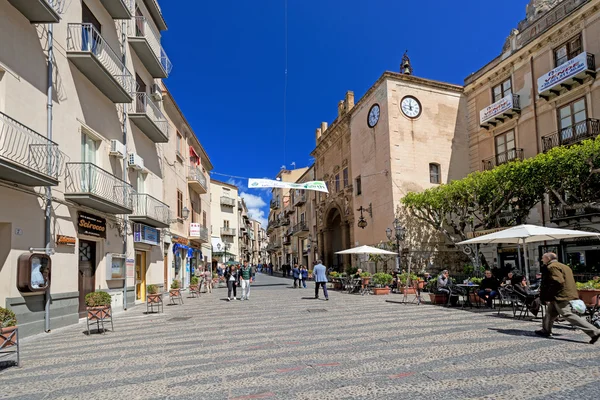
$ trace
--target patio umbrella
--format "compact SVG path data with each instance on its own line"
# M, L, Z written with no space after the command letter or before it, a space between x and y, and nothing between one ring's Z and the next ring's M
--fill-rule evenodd
M334 254L374 254L393 255L397 255L397 253L378 248L370 246L363 245L358 247L353 248L337 252Z
M240 263L236 261L227 261L225 264L228 266L237 265Z
M457 243L460 245L474 244L505 243L512 243L525 245L527 243L583 237L597 236L600 239L600 234L591 232L564 229L552 228L534 225L525 225L525 224L506 229L501 231L485 235ZM526 255L525 260L525 274L529 280L529 265L528 258ZM518 260L520 260L520 256L517 256Z

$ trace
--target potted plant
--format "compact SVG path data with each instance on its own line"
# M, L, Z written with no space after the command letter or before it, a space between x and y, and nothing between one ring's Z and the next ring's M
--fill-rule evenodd
M179 280L173 280L170 286L170 288L169 292L170 296L174 296L176 297L180 296L181 284Z
M586 305L590 306L594 306L596 303L597 296L600 295L600 280L590 280L590 281L583 283L578 282L576 283L578 291L579 299L583 301Z
M362 279L363 286L364 285L368 285L370 284L371 276L372 276L370 272L365 271L360 274L360 276Z
M389 274L381 272L374 274L372 278L376 288L373 288L373 294L378 295L386 295L390 293L389 285L393 282L393 276Z
M102 324L102 331L105 332L104 324L105 320L110 320L112 328L112 316L111 301L112 299L109 293L102 291L96 291L87 294L85 297L85 303L87 307L87 319L88 335L90 332L89 328L90 322L96 322L99 332L100 328Z
M475 288L471 291L469 296L472 303L479 303L480 299L477 293L477 288ZM482 278L477 277L473 277L469 279L469 282L474 285L480 285L482 280Z
M190 291L197 291L198 289L199 280L197 276L192 276L190 280Z
M400 293L413 294L417 293L416 292L414 285L415 282L418 282L418 276L415 274L410 274L411 287L406 287L406 286L408 275L407 273L403 273L399 275L399 280L401 285L400 288Z
M428 282L428 283L426 287L429 293L431 304L446 304L448 299L446 295L441 293L437 293L437 279L433 279Z
M314 270L310 269L308 271L308 279L311 280L312 280L313 276L313 271Z
M8 354L13 352L17 354L17 366L20 366L20 358L18 342L18 329L16 316L12 310L0 307L0 351L11 347L16 346L16 351L6 351Z

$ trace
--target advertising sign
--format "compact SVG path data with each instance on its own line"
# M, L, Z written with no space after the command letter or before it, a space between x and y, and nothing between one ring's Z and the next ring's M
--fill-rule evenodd
M587 64L587 53L584 52L554 69L546 74L542 75L537 81L538 87L538 95L545 92L588 69Z
M106 238L106 220L100 217L90 214L83 212L78 212L78 233L81 234L102 238Z
M200 237L200 223L190 223L190 236L193 237Z
M510 94L496 102L480 111L480 124L482 125L487 122L499 115L501 115L505 112L514 108L513 101L513 96L514 95Z
M264 188L284 188L304 190L311 190L323 192L328 193L328 189L324 181L314 181L303 183L295 183L287 182L265 179L254 179L250 178L248 183L248 187L253 189Z
M134 224L134 243L142 243L152 245L160 245L160 234L158 229L142 224Z

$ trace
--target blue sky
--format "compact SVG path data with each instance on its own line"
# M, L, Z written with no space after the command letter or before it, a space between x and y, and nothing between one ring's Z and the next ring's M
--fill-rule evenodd
M322 121L332 122L337 114L337 104L348 90L354 90L357 101L385 70L398 71L403 52L408 49L416 76L461 84L466 76L477 70L499 54L506 37L524 16L528 0L514 0L497 3L478 0L449 1L445 0L400 1L392 0L288 0L288 73L286 133L284 141L285 0L222 0L218 1L162 0L161 4L169 29L163 36L163 45L174 65L173 72L166 83L207 151L217 173L246 177L274 177L282 165L308 166L315 143L315 130ZM268 213L267 201L270 195L268 191L253 191L246 198L254 216L262 220ZM217 179L241 184L245 193L247 181L212 175Z

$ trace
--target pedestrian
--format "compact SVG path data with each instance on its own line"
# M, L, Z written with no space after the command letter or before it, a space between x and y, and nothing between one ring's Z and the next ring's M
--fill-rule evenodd
M299 288L300 286L300 269L299 269L297 264L295 264L293 269L292 270L292 276L294 280L293 287L295 288Z
M542 256L542 281L540 291L540 297L542 302L547 302L547 310L543 320L543 328L534 332L539 336L550 337L552 334L553 323L559 316L563 319L567 321L573 326L580 329L590 337L590 344L594 344L600 337L600 330L575 313L573 307L575 301L579 302L578 292L571 268L559 262L555 253L548 252Z
M326 300L328 300L327 283L328 282L326 272L326 267L323 265L321 260L317 260L313 270L313 274L315 282L315 299L319 299L319 287L323 287L323 292Z
M204 275L204 281L205 289L207 293L212 293L212 275L211 271L207 268L205 268Z
M252 285L255 281L256 277L256 271L254 267L250 267L251 271L251 276L250 283L247 289L247 293L246 296L247 300L249 300L250 290Z
M236 294L236 289L238 282L238 274L236 266L232 265L225 270L224 276L227 283L228 291L228 295L227 299L229 302L232 298L233 293L233 300L236 300L237 292Z
M305 288L307 287L306 282L308 278L308 270L306 266L301 266L300 272L300 276L303 288Z
M251 267L248 266L248 262L244 261L243 265L239 271L239 278L242 292L241 295L241 300L249 300L248 296L250 284L250 281L252 276L252 272Z
M272 277L273 273L273 263L271 263L273 262L269 263L269 273Z

